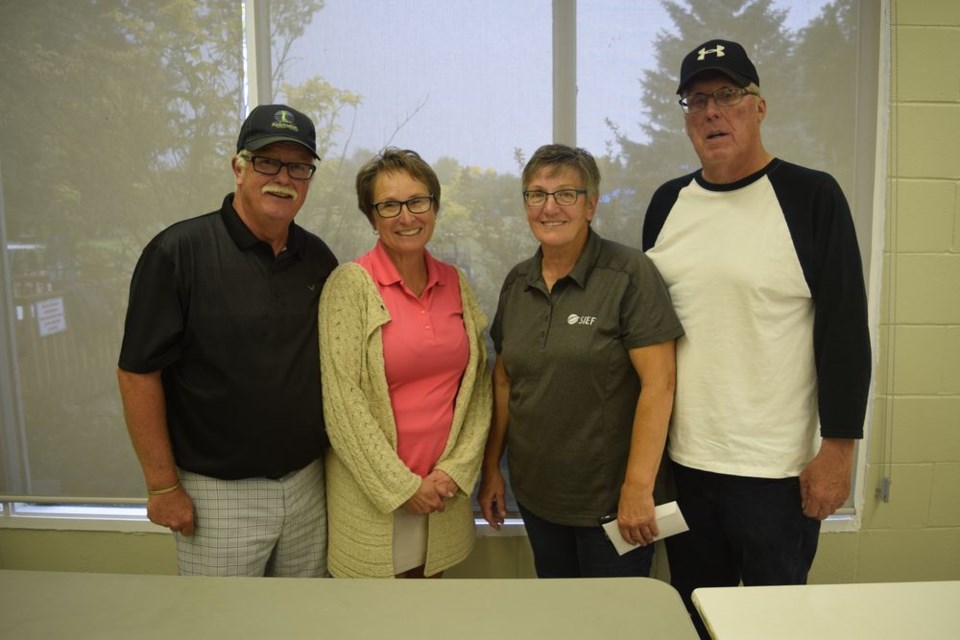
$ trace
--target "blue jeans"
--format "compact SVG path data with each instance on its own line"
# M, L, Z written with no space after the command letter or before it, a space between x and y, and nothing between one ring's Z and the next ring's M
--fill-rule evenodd
M600 525L584 527L561 525L549 522L535 515L522 505L518 505L533 552L536 572L539 578L620 577L649 577L653 555L654 545L638 548L620 557Z
M677 589L692 615L703 637L707 637L691 601L692 590L701 587L736 586L742 582L745 586L805 584L816 552L820 527L820 520L806 517L802 511L798 477L772 479L734 476L693 469L672 463L679 504L690 531L665 539L672 585Z

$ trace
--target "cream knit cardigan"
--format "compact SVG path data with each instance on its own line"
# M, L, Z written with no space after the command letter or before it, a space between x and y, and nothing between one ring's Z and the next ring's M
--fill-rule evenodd
M326 458L329 545L328 568L335 577L393 577L393 512L414 495L422 480L397 457L397 433L385 375L381 327L391 319L375 283L363 267L353 262L337 267L324 286L319 309L320 354L325 421L332 446ZM464 322L469 341L469 360L461 382L448 441L435 468L445 471L460 489L455 497L445 500L445 510L428 515L428 536L425 575L432 575L464 560L474 545L474 520L470 495L476 482L490 421L492 399L485 344L481 334L487 322L463 273L458 269Z

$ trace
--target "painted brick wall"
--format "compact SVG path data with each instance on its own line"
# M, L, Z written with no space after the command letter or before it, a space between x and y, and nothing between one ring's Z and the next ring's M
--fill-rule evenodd
M890 11L896 27L891 36L892 53L891 170L888 198L884 289L874 428L870 438L867 494L861 532L823 535L812 580L816 582L850 582L960 579L960 53L960 3L955 0L892 0ZM881 502L872 495L885 469L892 479L890 502Z

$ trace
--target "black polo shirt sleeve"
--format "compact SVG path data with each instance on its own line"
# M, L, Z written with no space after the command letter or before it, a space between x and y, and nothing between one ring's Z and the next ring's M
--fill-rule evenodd
M144 250L137 264L131 281L129 302L119 362L120 369L136 373L147 373L161 370L176 361L180 357L185 314L183 294L177 274L177 263L159 238L155 238Z

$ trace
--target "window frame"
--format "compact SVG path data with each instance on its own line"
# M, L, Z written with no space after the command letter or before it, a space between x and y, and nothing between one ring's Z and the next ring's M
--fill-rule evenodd
M857 170L851 201L871 203L871 239L868 275L868 296L871 341L877 361L883 258L887 171L886 159L889 118L890 48L890 0L884 0L878 5L860 0L860 32L856 150ZM145 498L104 501L100 499L27 496L1 496L0 501L0 528L167 532L146 519ZM13 305L12 292L5 284L0 299L0 361L4 372L0 384L0 414L3 424L15 426L0 430L0 452L4 473L11 477L29 477L29 462L26 456L26 435L18 382L14 328L11 324ZM577 134L577 0L553 0L553 133L555 141L575 145ZM244 0L244 63L246 67L246 96L248 105L272 102L269 0ZM851 505L843 508L824 522L823 531L859 531L868 488L866 484L867 456L875 395L875 374L871 384L864 439L857 446ZM525 534L520 517L510 517L500 531L491 530L481 518L475 518L479 536L508 536ZM6 283L10 268L4 225L0 223L0 275ZM0 220L4 219L4 198L0 179ZM875 159L870 169L867 159ZM858 98L876 96L875 100Z

